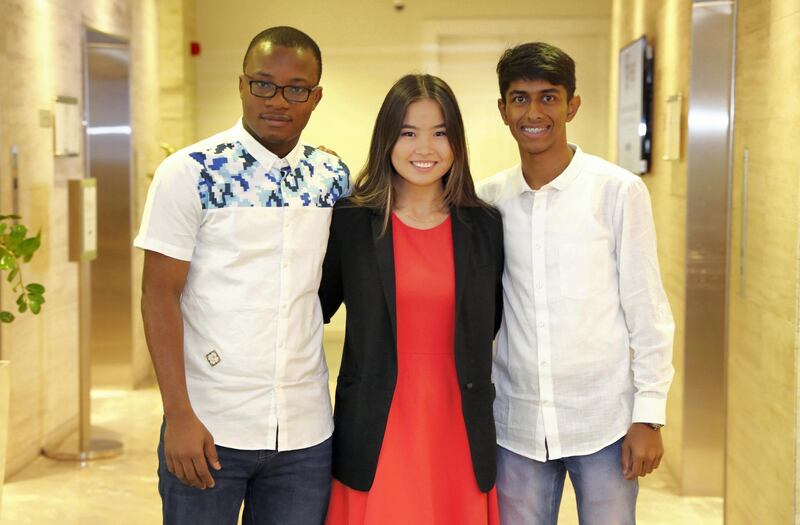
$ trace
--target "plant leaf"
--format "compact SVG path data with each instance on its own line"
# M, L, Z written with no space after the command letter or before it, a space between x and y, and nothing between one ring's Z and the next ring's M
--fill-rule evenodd
M35 251L40 247L40 239L38 236L25 239L19 244L16 250L18 255L27 257L32 256Z
M13 224L9 221L20 219L18 215L0 215L0 272L8 271L6 278L15 295L19 294L16 299L17 308L20 313L24 313L30 310L33 314L39 314L45 301L44 297L45 287L38 283L24 284L20 275L20 265L24 262L29 262L35 253L41 246L41 229L34 236L28 237L28 228L22 224ZM9 311L0 311L0 322L7 323L14 321L16 317Z
M45 288L41 284L35 283L29 283L25 288L29 294L36 295L41 295L45 292Z
M20 241L26 238L27 231L28 233L27 227L21 224L17 224L12 227L10 233L11 237L15 239Z
M15 261L13 256L7 254L0 257L0 270L9 270L15 267L16 265Z

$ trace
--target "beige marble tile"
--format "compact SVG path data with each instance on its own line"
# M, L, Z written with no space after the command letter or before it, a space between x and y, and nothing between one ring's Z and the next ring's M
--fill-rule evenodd
M93 394L93 418L96 425L117 432L124 444L126 453L118 458L85 463L58 462L41 457L5 483L0 525L12 525L56 523L66 525L112 523L123 525L151 525L160 522L160 503L157 492L156 461L155 453L161 416L160 398L155 388L133 391L100 391Z
M612 51L612 63L615 69L619 48L645 33L656 49L655 58L654 115L653 158L651 171L643 179L648 187L653 205L653 212L658 238L658 252L662 278L676 323L675 343L673 349L673 363L676 374L670 390L667 409L668 429L664 434L666 451L665 464L679 476L683 469L681 449L683 432L683 390L685 296L686 284L686 167L684 146L684 161L663 161L660 156L663 149L663 134L658 132L664 128L666 97L678 93L688 94L689 73L687 66L690 48L691 16L691 3L679 0L660 1L646 0L615 0L612 10L611 40L618 45ZM685 138L686 124L686 106L682 125ZM614 120L616 101L612 100L612 122ZM613 100L617 96L615 88L610 92ZM615 136L615 121L610 128Z
M93 392L93 423L108 433L115 435L124 443L125 453L121 457L81 465L53 461L42 457L5 483L0 525L56 523L63 525L110 523L122 525L140 525L160 523L160 500L157 493L156 461L155 452L162 411L157 387L151 386L140 390L97 390ZM644 525L717 525L722 523L722 501L717 498L682 498L667 470L663 468L641 481L637 521ZM325 339L326 356L330 369L332 392L341 359L342 333L328 329ZM577 524L574 493L567 480L562 502L560 524L565 525Z
M40 126L37 111L52 108L55 95L73 95L83 102L83 76L82 29L84 24L97 30L131 39L133 48L132 75L138 88L133 97L136 125L142 136L150 136L157 125L158 96L157 51L158 34L155 0L54 0L50 1L2 0L4 16L1 65L3 74L14 77L15 81L0 84L0 184L4 214L9 211L8 152L13 144L19 149L19 210L32 230L42 228L42 248L25 271L26 279L43 283L47 287L46 302L41 316L21 316L13 326L3 326L1 356L14 361L12 381L12 412L10 421L7 474L12 474L36 456L42 445L61 433L77 419L78 344L77 329L77 266L67 260L67 216L66 179L83 177L85 157L53 159L52 128ZM0 295L4 305L13 304L13 298L4 283ZM153 150L158 152L157 137L152 137Z
M139 390L102 390L93 392L93 422L107 433L118 436L125 445L125 454L117 458L82 464L58 462L41 457L5 483L0 525L18 525L54 523L67 525L112 523L116 525L151 525L160 522L160 501L157 491L156 460L155 451L161 419L160 397L155 386ZM642 480L638 508L638 522L642 525L717 525L722 523L722 501L716 498L687 498L679 496L672 480L664 469ZM567 483L562 504L560 525L577 525L574 495L571 487ZM328 353L334 368L338 348L331 347Z
M137 0L131 13L131 90L132 148L134 187L132 208L134 237L137 232L145 201L145 195L149 180L148 175L154 173L157 166L164 157L159 147L159 141L168 139L160 137L160 126L159 33L166 31L180 31L179 28L170 28L166 25L159 26L158 13L158 3L154 0ZM137 250L132 250L132 289L133 335L131 360L133 375L133 384L139 384L152 376L148 352L140 321L139 306L142 260L142 254ZM167 54L162 60L171 61Z
M797 255L798 229L797 225L799 184L796 174L800 165L794 151L799 130L800 104L796 97L785 97L785 86L800 74L800 3L796 0L740 0L738 26L732 229L729 323L728 404L726 513L730 524L771 523L791 523L795 512L793 501L797 490L796 466L797 328L798 266ZM744 149L750 153L747 212L742 206ZM744 284L738 274L743 260L746 268ZM741 254L743 243L746 234L746 250Z

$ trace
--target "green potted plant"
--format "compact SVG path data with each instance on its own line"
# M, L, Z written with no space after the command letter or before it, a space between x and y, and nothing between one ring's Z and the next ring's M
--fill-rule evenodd
M8 272L6 279L12 286L12 291L17 295L16 302L19 313L24 313L29 310L34 314L38 314L44 301L44 288L41 284L35 283L25 284L21 273L21 263L28 263L41 245L41 232L33 237L28 237L28 228L21 224L13 224L21 217L14 215L0 215L0 271ZM0 322L7 323L12 322L16 317L9 311L3 309L0 313Z
M0 273L7 272L6 278L16 299L16 306L19 313L31 312L35 315L39 313L44 302L44 287L38 283L25 283L21 269L22 264L29 262L41 245L41 234L32 237L28 237L28 229L23 225L16 222L21 218L15 215L0 215ZM9 362L0 360L0 502L2 495L2 488L5 472L6 449L8 430L10 382L9 369ZM0 322L7 323L14 321L15 316L9 311L0 308Z

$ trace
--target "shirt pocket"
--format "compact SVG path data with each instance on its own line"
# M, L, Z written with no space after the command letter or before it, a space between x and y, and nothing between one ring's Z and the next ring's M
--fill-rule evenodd
M594 241L572 242L559 244L559 262L560 284L561 293L563 297L574 299L585 299L603 290L608 284L608 274L609 256L607 240L598 240Z

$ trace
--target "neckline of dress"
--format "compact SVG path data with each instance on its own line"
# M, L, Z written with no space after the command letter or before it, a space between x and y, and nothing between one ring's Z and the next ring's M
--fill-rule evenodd
M426 232L436 230L444 225L449 222L450 218L450 214L447 215L444 220L437 224L429 228L418 228L405 223L395 211L392 211L392 217L401 225L405 228L416 231L421 231Z

